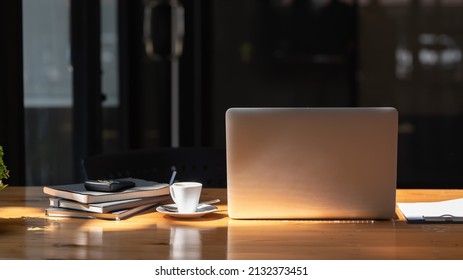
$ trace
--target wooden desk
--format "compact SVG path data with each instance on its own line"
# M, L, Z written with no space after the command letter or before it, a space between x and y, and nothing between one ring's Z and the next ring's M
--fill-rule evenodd
M123 221L49 218L43 215L43 209L48 205L48 198L42 192L41 187L9 187L0 193L0 259L258 259L459 259L463 259L463 224L407 224L402 217L392 221L357 222L289 221L248 221L232 220L227 217L226 196L226 189L205 189L203 199L220 198L223 203L219 205L219 211L197 220L177 220L155 212L134 217ZM397 201L432 201L463 197L463 190L397 190Z

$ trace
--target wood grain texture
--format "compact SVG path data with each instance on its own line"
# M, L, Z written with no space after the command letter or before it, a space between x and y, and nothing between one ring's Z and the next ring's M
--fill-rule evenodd
M397 219L390 221L317 221L295 220L288 221L274 220L234 220L227 218L226 189L204 189L202 200L220 198L219 211L194 220L184 220L172 218L160 213L152 212L121 221L112 221L69 218L51 218L43 215L48 203L48 197L42 193L42 187L17 187L11 186L0 192L0 259L201 259L380 259L463 259L463 224L407 224L399 212ZM434 201L463 197L463 190L409 190L399 189L397 193L397 202Z

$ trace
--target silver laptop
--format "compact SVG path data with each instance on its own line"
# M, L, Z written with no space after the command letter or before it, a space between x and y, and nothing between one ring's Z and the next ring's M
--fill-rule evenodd
M374 108L231 108L226 113L227 187L229 217L236 219L389 219L394 217L395 211L397 160L397 138L398 114L396 109L388 107Z

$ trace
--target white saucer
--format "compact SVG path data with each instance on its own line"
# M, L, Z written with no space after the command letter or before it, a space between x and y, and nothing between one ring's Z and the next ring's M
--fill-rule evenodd
M182 218L198 218L206 214L214 212L218 210L219 209L215 206L206 204L199 204L197 208L197 212L193 213L182 213L170 211L166 210L163 206L158 206L155 210L161 213L167 214L173 217ZM170 204L166 206L171 206L176 207L176 204Z

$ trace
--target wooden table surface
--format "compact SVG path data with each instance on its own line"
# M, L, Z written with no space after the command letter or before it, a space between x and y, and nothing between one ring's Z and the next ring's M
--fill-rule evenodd
M227 217L226 189L204 189L202 199L220 198L219 211L194 220L184 220L172 218L157 212L148 213L120 221L113 221L70 218L53 218L43 215L48 203L48 197L42 193L42 187L17 187L11 186L0 192L0 259L206 259L319 259L323 260L346 259L463 259L463 224L407 224L399 212L397 219L390 221L281 221L274 220L256 221L231 220ZM463 190L406 190L398 189L397 194L397 202L434 201L463 197Z

